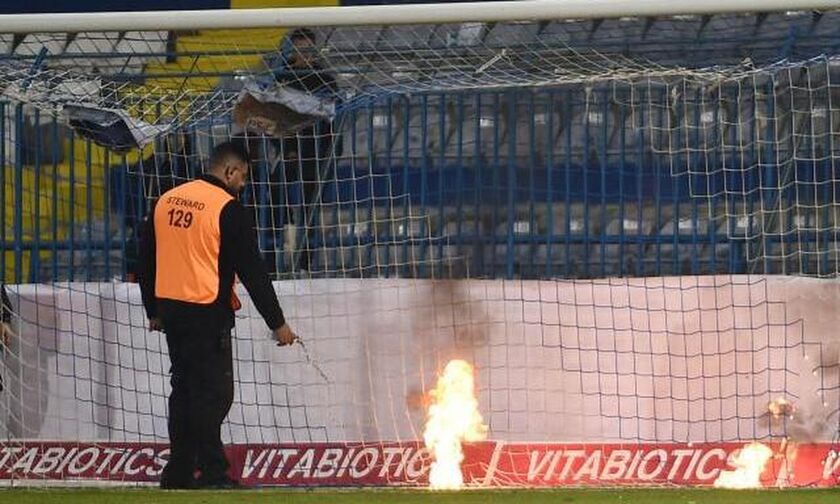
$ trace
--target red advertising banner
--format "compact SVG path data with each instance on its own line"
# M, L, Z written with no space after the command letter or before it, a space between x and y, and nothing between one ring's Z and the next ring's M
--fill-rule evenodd
M496 487L605 486L663 486L712 486L722 471L732 471L735 458L743 443L683 444L539 444L483 442L465 446L465 459L462 468L467 485ZM227 447L232 476L249 486L426 486L431 462L428 452L417 442L335 443L256 445L232 445ZM156 482L168 459L168 445L143 443L82 443L37 441L0 444L0 480L23 480ZM765 487L788 486L840 486L840 453L830 444L791 444L767 443L773 453L760 475L760 484Z

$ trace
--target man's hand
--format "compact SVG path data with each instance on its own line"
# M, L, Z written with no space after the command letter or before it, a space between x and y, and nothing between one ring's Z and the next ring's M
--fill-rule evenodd
M284 324L284 325L273 331L273 336L276 341L278 346L288 346L293 344L298 338L298 336L291 329L288 324Z
M155 317L150 319L149 320L149 329L152 331L162 331L163 329L162 323L160 319L160 318Z
M12 338L15 337L15 333L9 324L5 323L0 323L0 342L4 347L8 347L10 343Z

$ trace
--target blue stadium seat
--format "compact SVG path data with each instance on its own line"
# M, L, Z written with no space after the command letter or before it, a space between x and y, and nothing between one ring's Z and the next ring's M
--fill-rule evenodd
M680 209L680 213L666 220L658 232L661 242L650 247L648 253L657 254L662 268L661 274L667 275L680 274L691 274L694 265L704 261L703 252L712 253L705 246L709 231L709 225L708 214L700 210L694 215L689 204L683 204Z
M652 234L655 228L654 215L650 209L645 208L640 216L637 206L631 205L624 208L623 218L617 208L610 211L610 219L602 233L608 243L603 246L599 244L594 245L591 250L591 256L594 262L599 262L603 252L605 267L604 275L611 276L622 275L626 276L642 274L639 264L644 255L646 247L642 240ZM616 240L624 242L619 244L611 243Z

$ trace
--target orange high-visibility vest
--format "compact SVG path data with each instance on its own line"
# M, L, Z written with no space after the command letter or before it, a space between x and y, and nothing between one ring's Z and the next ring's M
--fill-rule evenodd
M195 180L176 187L163 194L157 203L154 214L156 253L155 296L159 298L201 304L210 304L217 300L219 293L219 258L221 246L220 215L222 208L234 198L227 191L204 180Z

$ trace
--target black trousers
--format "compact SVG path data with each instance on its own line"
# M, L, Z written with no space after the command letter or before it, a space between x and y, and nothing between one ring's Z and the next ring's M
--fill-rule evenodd
M233 398L233 383L231 337L230 329L219 330L197 320L182 321L164 321L164 325L171 363L171 394L169 398L169 414L168 425L171 454L163 476L173 482L191 481L196 468L200 471L203 479L214 480L223 476L229 467L221 439L221 426L230 409Z

